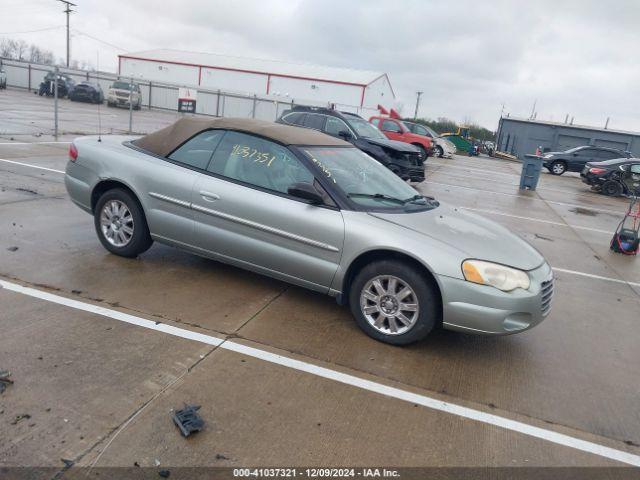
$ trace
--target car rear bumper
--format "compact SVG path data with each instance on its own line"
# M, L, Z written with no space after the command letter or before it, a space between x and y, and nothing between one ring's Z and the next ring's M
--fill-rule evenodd
M588 185L595 186L600 186L608 179L605 177L596 175L588 173L584 174L586 173L581 172L581 174L580 174L582 182Z
M65 186L71 200L79 207L88 213L92 213L91 199L92 187L97 181L97 177L92 171L76 162L68 161L65 173Z
M527 290L517 289L511 292L504 292L493 287L471 283L464 280L447 277L439 277L443 300L443 327L447 329L486 335L507 335L517 333L531 328L543 321L550 311L554 285L551 267L547 263L529 272L532 286Z

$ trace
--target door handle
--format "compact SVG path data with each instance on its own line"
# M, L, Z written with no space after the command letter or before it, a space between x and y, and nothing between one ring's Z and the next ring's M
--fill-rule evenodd
M203 199L210 202L213 202L221 198L220 197L220 196L214 193L209 192L205 191L201 191L199 192Z

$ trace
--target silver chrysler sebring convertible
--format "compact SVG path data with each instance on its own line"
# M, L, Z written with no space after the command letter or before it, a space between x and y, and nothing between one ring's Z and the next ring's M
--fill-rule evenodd
M94 216L95 229L103 247L115 254L132 258L146 251L154 240L336 297L339 303L348 304L359 327L373 338L401 346L424 338L436 327L481 334L503 335L524 331L541 322L550 310L553 293L553 271L540 253L519 237L495 223L421 195L385 167L348 143L313 130L247 119L204 119L185 118L166 128L143 137L86 137L75 140L70 147L65 183L73 203Z

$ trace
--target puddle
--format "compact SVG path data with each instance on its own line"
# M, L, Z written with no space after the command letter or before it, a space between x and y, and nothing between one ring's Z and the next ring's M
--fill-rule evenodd
M593 216L597 216L599 213L596 211L580 207L577 207L569 210L572 212L581 215Z

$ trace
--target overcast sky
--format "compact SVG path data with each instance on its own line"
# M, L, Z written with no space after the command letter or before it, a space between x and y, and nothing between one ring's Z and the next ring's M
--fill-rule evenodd
M157 48L169 48L372 70L388 73L404 115L413 116L416 90L424 91L419 116L433 118L445 116L460 122L468 119L495 130L502 107L513 116L529 116L535 100L538 119L563 121L567 113L575 118L575 123L603 126L607 117L611 117L610 128L640 130L640 0L469 1L387 0L184 0L180 1L146 0L75 0L77 12L72 15L72 58L95 63L99 51L101 71L117 69L117 54ZM1 0L0 34L39 44L54 51L57 57L65 56L65 32L63 27L35 33L15 33L65 25L63 6L55 0ZM100 43L85 34L111 44Z

